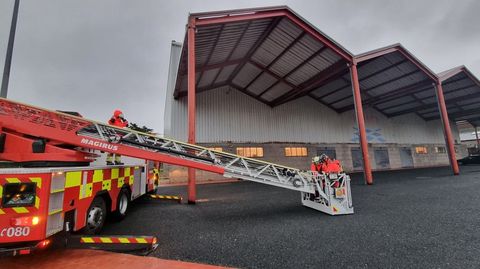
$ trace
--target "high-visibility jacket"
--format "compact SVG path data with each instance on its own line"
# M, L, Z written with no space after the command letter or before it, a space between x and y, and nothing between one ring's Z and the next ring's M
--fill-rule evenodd
M340 161L336 160L332 160L328 158L324 161L320 163L317 164L313 163L311 165L311 171L321 172L330 173L338 173L343 171L343 170L341 166Z
M115 126L123 128L128 126L128 121L122 117L119 116L123 113L119 110L115 110L114 113L113 117L108 121L109 124Z

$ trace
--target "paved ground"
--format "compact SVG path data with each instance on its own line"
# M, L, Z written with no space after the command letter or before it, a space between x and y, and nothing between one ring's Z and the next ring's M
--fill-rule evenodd
M53 250L41 252L25 256L20 256L5 258L0 261L1 266L0 268L17 269L33 268L38 269L90 269L94 268L111 269L177 269L229 269L227 268L201 264L175 261L160 259L153 257L134 256L126 254L116 253L98 250L79 249L71 250Z
M172 202L143 200L136 202L126 219L120 223L109 223L104 230L104 234L157 234L161 245L152 255L163 258L245 268L480 268L480 166L462 167L462 176L452 177L448 168L425 169L375 173L375 185L367 186L362 184L362 175L353 175L353 198L355 209L355 215L333 217L302 206L300 202L300 194L288 190L247 182L202 185L198 187L198 198L202 201L195 205L177 204ZM163 194L184 194L185 187L170 187L159 190Z

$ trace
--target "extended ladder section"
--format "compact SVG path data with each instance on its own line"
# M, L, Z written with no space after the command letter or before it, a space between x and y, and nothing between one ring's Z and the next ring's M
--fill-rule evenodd
M8 129L17 133L66 144L82 148L99 150L148 160L152 160L174 165L184 166L221 174L227 177L233 177L302 192L301 199L304 205L332 215L353 213L349 176L343 173L332 175L319 174L223 152L214 151L203 147L149 134L138 132L125 128L120 128L74 116L44 109L0 98L0 122L3 133L8 133ZM8 140L8 136L3 140Z

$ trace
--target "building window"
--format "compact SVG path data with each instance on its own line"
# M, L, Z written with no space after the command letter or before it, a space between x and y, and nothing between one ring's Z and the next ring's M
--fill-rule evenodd
M428 152L427 147L423 146L419 146L415 147L415 152L418 154L427 154Z
M263 157L263 148L261 147L239 147L235 149L238 156L239 155L245 157Z
M446 148L441 146L439 147L435 147L435 152L438 153L446 153Z
M351 152L353 169L355 170L359 170L363 169L363 159L361 150L357 147L353 148L351 148Z
M220 152L223 152L223 148L221 147L209 147L206 149Z
M384 147L374 148L374 155L377 169L385 169L390 167L389 158L388 149Z
M285 147L285 156L290 157L303 157L308 156L307 148L305 147Z

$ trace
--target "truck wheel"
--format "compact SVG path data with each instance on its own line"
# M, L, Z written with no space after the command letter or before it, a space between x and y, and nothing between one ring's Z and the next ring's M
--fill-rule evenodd
M130 202L130 194L128 190L126 189L122 189L119 193L117 199L117 210L113 212L113 216L115 220L120 221L124 219L126 217Z
M86 225L83 229L83 233L88 234L95 234L99 233L103 226L105 222L107 213L106 206L104 199L100 197L96 197L92 202L87 212L86 221Z

